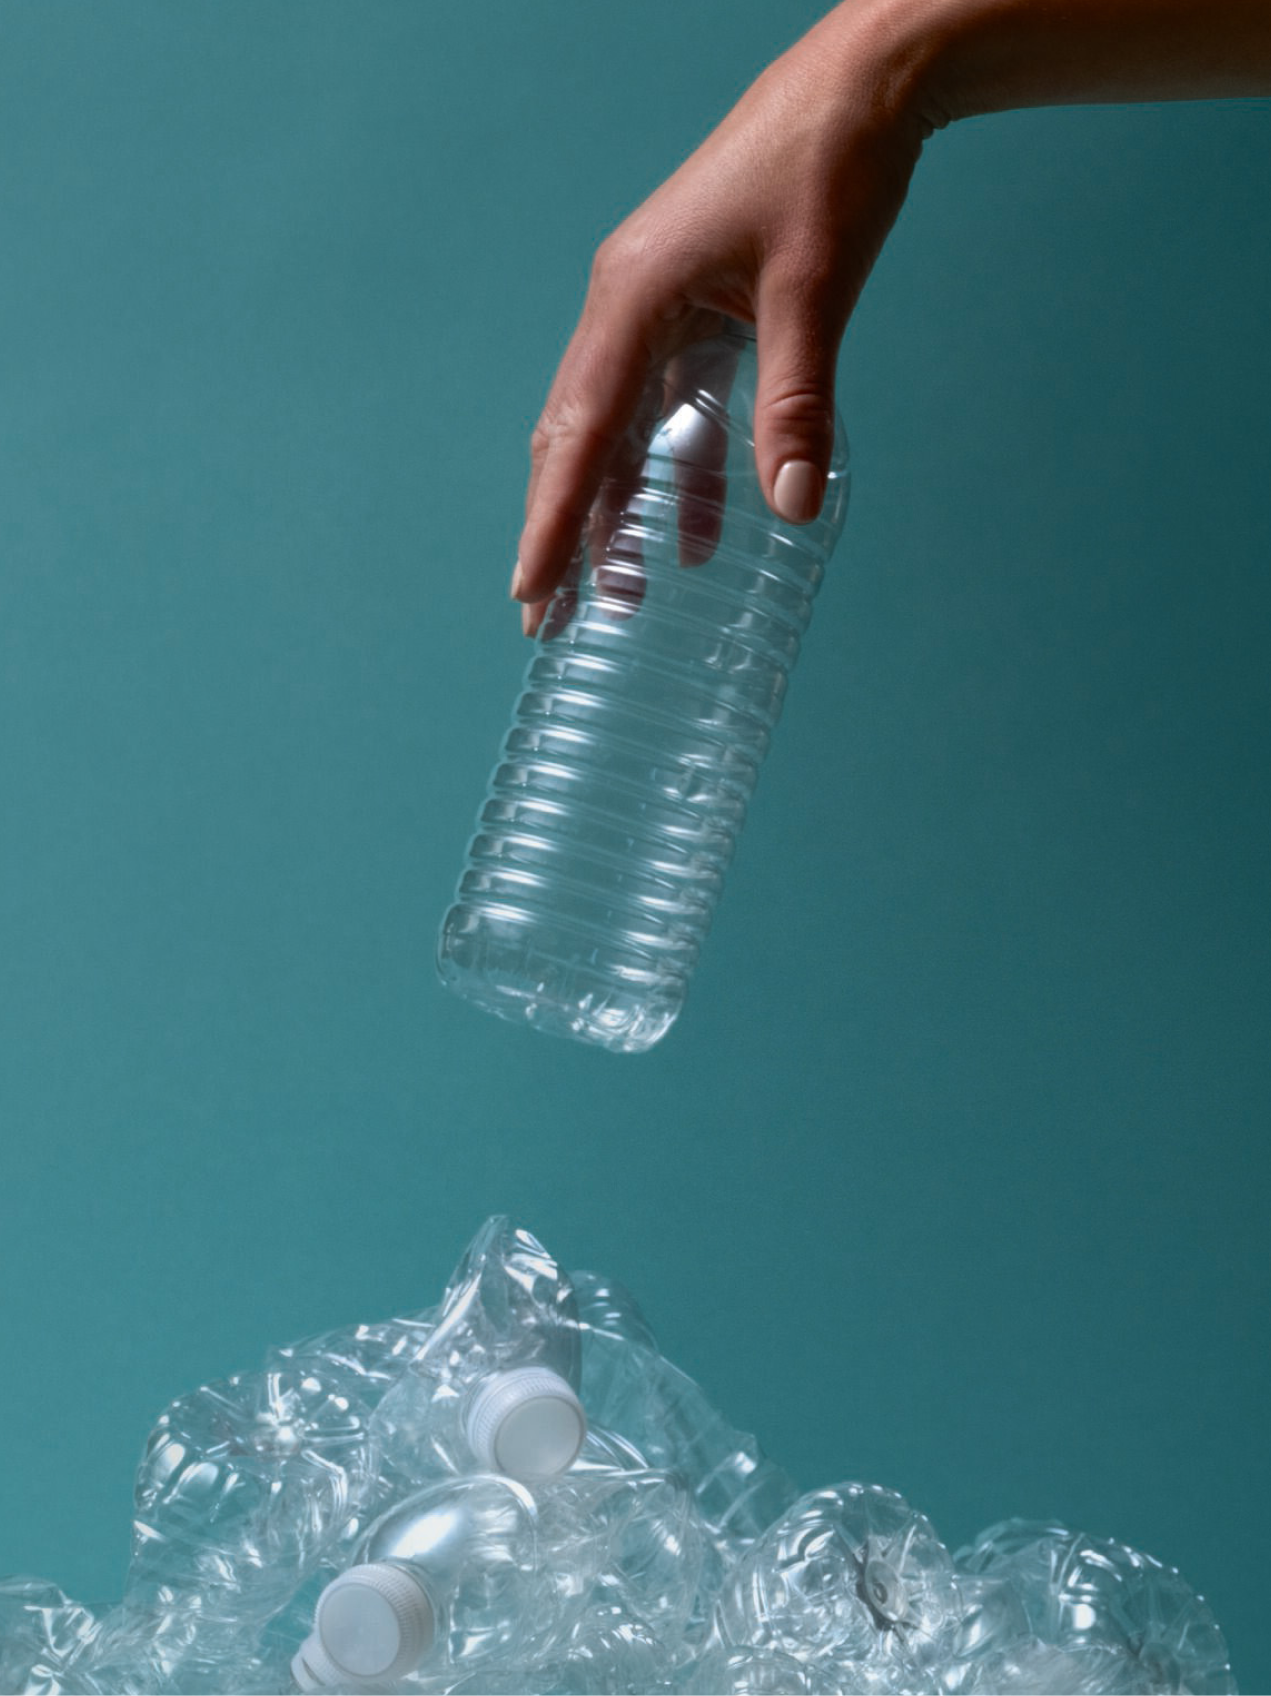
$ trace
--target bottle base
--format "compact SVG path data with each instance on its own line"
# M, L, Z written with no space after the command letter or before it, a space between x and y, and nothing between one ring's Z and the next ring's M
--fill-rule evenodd
M543 933L509 921L492 922L487 914L476 927L460 908L447 917L437 955L438 976L446 988L494 1015L544 1033L599 1046L616 1053L644 1053L663 1038L680 1012L685 988L677 980L648 982L653 973L627 968L625 976L643 981L624 981L622 968L596 969L542 947Z

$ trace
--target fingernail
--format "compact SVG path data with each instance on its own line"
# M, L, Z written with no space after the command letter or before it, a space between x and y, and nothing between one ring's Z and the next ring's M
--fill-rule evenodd
M785 521L795 524L803 524L813 521L820 511L823 495L823 480L819 469L809 461L794 459L782 464L775 480L773 494L775 509Z
M528 637L533 635L536 622L537 606L528 603L522 607L521 620L523 634Z
M512 576L509 593L511 598L517 599L523 579L523 568L518 557Z

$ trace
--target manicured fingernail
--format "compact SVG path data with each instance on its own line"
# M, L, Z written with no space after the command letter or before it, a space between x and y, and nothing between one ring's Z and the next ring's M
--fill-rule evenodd
M512 576L509 593L511 598L517 599L523 579L523 568L518 557Z
M536 622L537 607L533 604L527 604L522 607L521 620L523 634L528 637L533 635Z
M775 480L773 494L775 508L780 516L789 523L804 524L812 521L820 511L823 497L823 480L819 469L811 462L795 459L782 464Z

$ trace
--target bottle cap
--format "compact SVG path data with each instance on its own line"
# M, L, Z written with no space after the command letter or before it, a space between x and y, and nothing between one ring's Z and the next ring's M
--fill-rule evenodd
M587 1424L583 1406L567 1381L548 1367L524 1367L493 1375L479 1384L464 1421L469 1443L482 1466L522 1481L551 1477L566 1471L576 1458L586 1434Z
M323 1590L315 1609L315 1630L296 1658L321 1683L302 1685L302 1689L342 1688L350 1682L392 1683L416 1668L435 1639L436 1613L421 1579L407 1566L385 1561L354 1566L338 1576ZM293 1675L301 1682L294 1660Z
M316 1633L311 1633L293 1657L291 1663L291 1674L297 1690L306 1693L314 1693L334 1690L345 1676L324 1652Z

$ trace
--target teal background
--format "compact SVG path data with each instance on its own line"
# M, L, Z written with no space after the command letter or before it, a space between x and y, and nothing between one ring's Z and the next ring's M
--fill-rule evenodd
M1175 1562L1214 1604L1245 1688L1271 1688L1264 1574L1268 1491L1268 648L1271 101L1069 110L978 119L934 138L845 343L840 398L855 450L855 501L686 1013L652 1055L621 1059L514 1030L442 994L432 943L527 655L507 599L533 424L579 306L594 245L692 149L818 8L736 0L647 0L632 9L575 4L5 0L0 15L0 1317L0 1571L42 1573L88 1601L119 1594L133 1470L147 1429L167 1399L305 1332L429 1303L484 1215L510 1210L568 1264L612 1271L640 1294L666 1349L808 1486L856 1477L899 1487L954 1545L1004 1514L1053 1515Z

